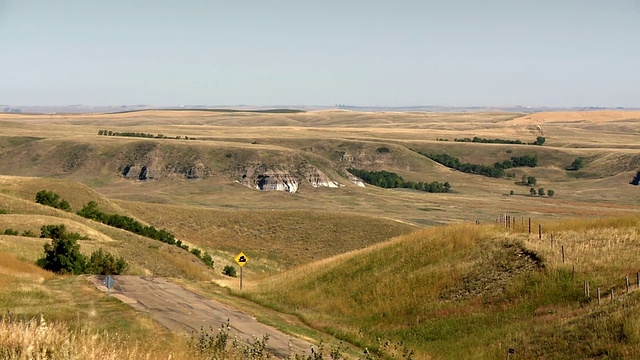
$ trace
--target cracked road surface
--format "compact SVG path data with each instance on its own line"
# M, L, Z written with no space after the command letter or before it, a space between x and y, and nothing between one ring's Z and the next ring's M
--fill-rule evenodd
M231 336L236 335L240 341L248 344L253 343L256 338L262 339L263 335L268 335L267 349L274 355L281 358L288 357L293 352L298 354L309 353L312 343L287 335L272 327L261 323L251 316L224 304L211 300L160 277L121 276L113 276L116 285L111 289L111 295L130 305L137 310L147 314L162 325L176 333L187 333L198 332L203 328L208 330L211 325L216 330L229 319ZM103 284L104 276L89 276L88 279L101 290L106 292L106 288Z

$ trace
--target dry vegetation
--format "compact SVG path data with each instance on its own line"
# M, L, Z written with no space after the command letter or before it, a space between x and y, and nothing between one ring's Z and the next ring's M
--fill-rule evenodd
M547 235L541 242L536 237L491 226L459 225L430 229L397 238L391 242L344 255L275 276L251 288L244 296L279 310L295 314L311 325L362 346L385 351L384 342L402 342L406 346L417 351L417 357L493 359L503 357L509 347L517 348L520 358L538 358L553 354L558 358L591 358L606 354L628 358L639 357L640 338L633 314L640 307L640 293L634 285L632 294L625 294L624 275L634 278L640 268L640 261L632 255L639 250L640 217L628 217L623 219L583 220L542 224L554 232L554 244ZM599 307L595 298L596 286L603 290L603 303ZM590 298L583 294L583 281L589 281L592 287ZM614 302L605 298L612 287L619 298ZM566 262L562 263L560 252L561 243L565 246ZM617 327L620 333L609 333Z
M640 249L640 188L628 183L640 169L638 113L605 112L536 114L480 113L468 114L316 112L284 114L149 111L114 115L0 115L0 210L0 229L38 232L43 224L63 224L89 239L78 241L85 255L99 247L128 259L131 274L174 277L186 285L229 303L235 302L261 319L285 330L290 325L316 339L328 333L355 345L399 357L412 349L416 358L502 358L511 346L519 358L640 358L640 291L625 294L624 275L635 279L640 263L635 255ZM0 358L39 358L44 352L73 358L195 358L184 340L165 333L159 326L116 300L107 300L81 277L58 277L30 265L42 254L44 239L0 235L0 304ZM212 253L216 266L208 270L196 257L180 249L35 203L35 192L45 189L58 193L75 211L93 199L103 211L134 217L144 223L169 230L186 243ZM315 188L303 183L297 193L259 192L236 183L238 165L265 164L294 171L310 163L343 186L337 189ZM489 165L512 156L539 155L539 167L514 169L515 179L493 179L452 171L415 152L452 154L464 161ZM434 194L399 189L361 188L350 183L344 169L351 166L372 170L390 170L411 181L449 181L454 193ZM174 174L155 181L124 180L121 166L132 159L167 169L200 162L210 170L211 176L191 181ZM541 242L518 227L508 231L495 225L468 225L476 222L491 224L500 212L542 223L545 235ZM219 274L240 249L250 256L244 293L237 292L237 282ZM435 140L474 137L529 140L546 136L545 146L462 143ZM140 139L96 136L102 129L194 137L198 140ZM537 187L556 190L555 198L529 196L529 188L515 184L524 174L537 177ZM604 299L599 307L594 297L596 286L606 293L614 287L617 300ZM583 170L565 170L577 156L586 161ZM591 297L584 297L583 281L591 283ZM148 338L158 339L158 348L149 346ZM233 289L219 288L209 280Z

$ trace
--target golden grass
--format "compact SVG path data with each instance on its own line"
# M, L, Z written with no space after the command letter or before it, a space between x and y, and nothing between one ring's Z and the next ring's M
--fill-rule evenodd
M56 277L53 273L46 271L35 265L17 259L13 254L5 252L0 252L0 287L6 287L21 284L26 286L26 284L30 283L40 284L46 280Z
M455 225L430 229L399 237L391 241L284 272L248 287L245 296L279 310L296 314L314 327L340 336L362 346L375 346L375 338L400 341L416 350L418 357L455 358L472 356L478 358L494 358L511 346L503 342L513 336L531 354L540 350L527 343L537 336L548 336L537 341L549 345L551 329L562 328L567 320L590 324L589 329L609 326L625 317L606 323L589 321L589 308L584 308L584 299L580 297L582 281L589 278L592 283L592 296L596 286L606 289L617 287L616 293L623 293L624 275L640 269L640 262L635 255L640 249L638 217L591 219L546 223L544 227L554 229L554 245L550 244L550 235L542 241L493 226ZM609 338L601 346L632 354L630 346L619 345ZM566 263L562 263L560 245L565 245ZM561 315L542 318L546 310ZM517 331L523 327L531 328L530 334ZM500 321L505 317L511 319L507 324ZM573 340L569 348L580 345ZM463 294L459 298L447 294ZM575 265L575 279L571 274ZM595 336L596 332L584 336Z
M568 112L564 111L552 112L542 112L524 115L509 122L516 124L539 124L551 122L576 122L585 121L598 123L599 122L606 122L626 120L635 120L640 119L640 111L625 111L603 110L599 110L595 111L578 111Z
M640 246L640 216L622 216L620 217L610 217L586 219L572 219L553 222L543 223L543 240L539 241L537 233L526 240L527 247L535 251L543 256L547 265L556 268L575 269L575 271L586 276L594 276L600 279L604 278L619 277L612 283L618 283L626 274L633 278L635 272L640 270L640 261L635 254ZM565 258L562 263L562 248L564 248Z
M100 331L93 331L85 329L73 330L67 324L59 322L48 323L44 318L27 320L12 320L3 316L0 320L0 358L9 360L30 359L36 360L57 359L75 359L79 360L90 359L100 360L143 359L190 359L193 355L184 353L174 350L168 353L164 350L155 350L146 342L131 341L127 335L116 334Z

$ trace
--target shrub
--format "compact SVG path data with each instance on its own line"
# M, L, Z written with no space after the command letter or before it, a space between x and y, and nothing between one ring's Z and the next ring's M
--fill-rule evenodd
M386 147L380 147L376 149L377 153L383 154L386 153L390 153L390 149Z
M224 275L232 277L237 277L236 270L234 266L230 265L226 265L223 270L222 273Z
M572 163L569 169L569 170L573 170L575 171L579 170L584 166L583 161L581 158L576 158Z
M100 248L91 254L86 271L88 273L100 275L118 275L123 273L128 268L128 264L123 257L118 257L117 259L111 254L102 250L102 248Z
M534 142L529 145L535 145L540 146L544 144L546 140L545 137L538 136L535 142Z
M537 183L537 179L533 176L528 176L527 179L527 183L525 184L530 185L536 185Z
M36 195L35 200L37 203L66 211L71 211L70 204L65 200L61 200L59 195L50 191L44 190L40 190Z
M205 252L203 256L200 258L203 262L205 264L211 268L215 267L214 266L214 262L210 254L206 252Z
M192 248L190 252L194 255L199 258L201 257L201 250L196 248Z
M547 190L547 194L549 197L553 197L555 195L555 191L553 190Z
M539 188L538 190L538 194L539 196L543 196L545 195L545 191L544 188Z
M7 214L7 211L5 209L1 208L0 209L0 215L3 214Z
M16 230L14 230L10 228L9 229L5 229L3 235L17 236L20 233Z
M530 188L530 192L531 196L535 196L537 192L536 191L534 188Z
M22 236L27 237L37 237L37 234L30 230L24 230L22 234Z

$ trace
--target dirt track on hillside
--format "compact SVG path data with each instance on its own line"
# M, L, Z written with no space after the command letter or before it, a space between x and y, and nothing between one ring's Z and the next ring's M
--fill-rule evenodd
M282 358L289 356L292 352L299 354L310 352L311 343L287 335L274 328L261 323L252 317L224 304L206 298L160 277L115 276L115 285L111 290L111 295L130 305L137 310L148 315L173 332L190 334L194 331L198 332L203 328L208 330L211 325L216 331L229 320L231 327L231 335L237 335L238 339L248 344L265 335L269 336L267 347L270 352L276 356ZM105 276L88 276L89 280L101 290L106 292L106 288L102 283Z

